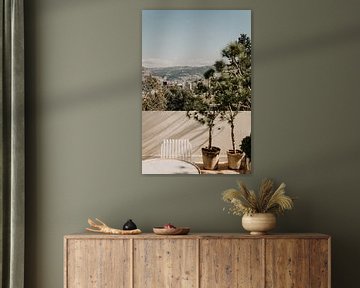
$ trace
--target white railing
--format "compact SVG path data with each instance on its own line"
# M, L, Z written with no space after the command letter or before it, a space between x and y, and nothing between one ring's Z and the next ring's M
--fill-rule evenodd
M161 145L161 158L178 159L189 161L191 161L192 155L192 146L189 140L190 139L164 139Z

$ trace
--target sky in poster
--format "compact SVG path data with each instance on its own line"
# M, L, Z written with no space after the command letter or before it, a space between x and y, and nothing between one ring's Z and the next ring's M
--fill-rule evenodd
M142 15L142 66L147 67L191 66L211 65L217 60L221 58L221 51L229 42L237 40L240 34L246 34L251 37L251 10L143 10Z

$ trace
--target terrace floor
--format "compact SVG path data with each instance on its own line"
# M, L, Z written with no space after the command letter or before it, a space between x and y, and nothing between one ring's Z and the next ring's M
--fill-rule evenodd
M200 168L201 172L201 174L208 174L212 175L221 174L231 174L235 175L244 174L250 174L250 172L249 171L245 171L245 169L236 170L232 170L228 168L228 163L226 162L220 162L217 170L206 170L203 168L203 164L200 162L195 162L196 165Z

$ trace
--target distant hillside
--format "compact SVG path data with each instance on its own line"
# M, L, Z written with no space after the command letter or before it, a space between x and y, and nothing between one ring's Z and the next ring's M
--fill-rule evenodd
M171 81L177 81L189 79L202 78L204 73L209 69L213 67L209 66L201 66L197 67L187 66L176 66L172 67L154 68L150 68L142 67L143 71L150 71L151 74L155 76L161 77Z

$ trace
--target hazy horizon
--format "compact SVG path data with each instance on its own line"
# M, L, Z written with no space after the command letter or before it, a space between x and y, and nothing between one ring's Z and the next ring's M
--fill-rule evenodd
M251 38L251 10L143 10L142 15L142 66L148 68L160 68L186 66L192 67L213 66L216 60L221 59L221 50L232 41L236 41L241 34L246 34Z
M215 66L211 64L209 65L178 65L170 66L154 67L156 66L152 67L142 65L143 68L152 69L160 68L158 69L167 68L182 67L200 67Z

